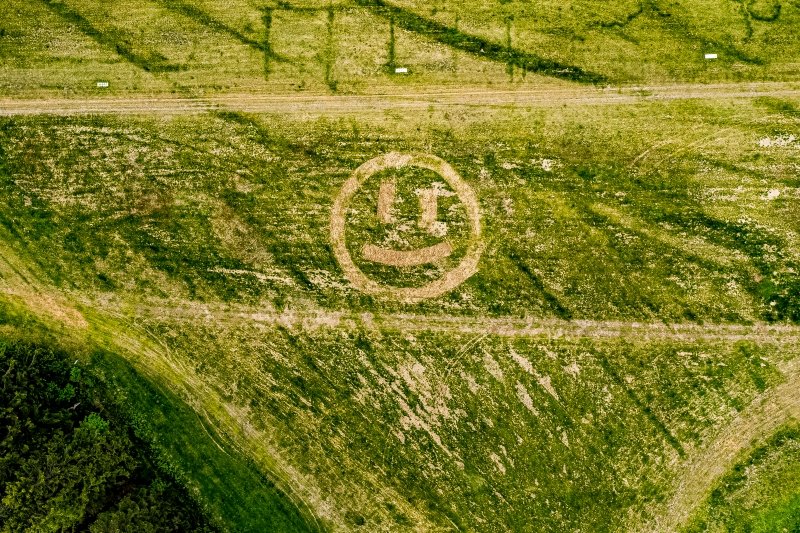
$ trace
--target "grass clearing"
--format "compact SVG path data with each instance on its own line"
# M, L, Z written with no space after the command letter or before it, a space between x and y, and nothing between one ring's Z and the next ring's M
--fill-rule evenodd
M394 149L438 153L458 170L480 199L485 239L484 268L440 302L420 305L422 310L445 309L452 313L595 319L745 321L793 319L797 314L792 271L797 269L792 146L761 147L759 139L795 131L796 121L779 113L769 124L755 119L760 109L745 103L717 106L688 102L640 104L623 108L579 107L570 112L520 110L488 126L442 112L424 118L431 124L420 134L403 138L375 124L380 118L284 122L269 129L259 117L228 113L168 119L66 118L6 119L2 141L8 202L2 222L38 257L51 258L40 266L63 290L105 292L124 288L157 298L177 296L283 307L318 305L332 310L403 311L402 303L376 302L349 288L332 255L327 231L333 198L353 169L374 155ZM669 116L676 126L666 139L662 131L642 129L642 120ZM402 127L414 133L419 124L410 121ZM540 163L546 159L557 167L548 171ZM46 146L35 139L51 138Z
M105 386L159 459L219 523L231 531L700 531L791 528L798 522L796 419L800 410L800 247L799 187L800 105L794 85L800 6L795 2L711 0L519 3L386 0L268 2L195 0L91 3L85 0L12 0L0 16L0 93L4 112L33 112L0 118L0 335L30 328L62 340ZM379 169L362 184L356 178L366 161L426 163Z
M798 430L796 424L788 423L763 442L748 451L716 485L707 500L683 530L688 532L699 531L790 531L795 528L798 520L798 458L800 454L798 447Z

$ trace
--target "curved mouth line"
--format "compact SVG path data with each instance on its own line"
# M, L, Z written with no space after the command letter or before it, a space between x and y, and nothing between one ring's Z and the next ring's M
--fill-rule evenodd
M364 245L362 252L364 259L374 262L397 267L406 267L434 263L439 261L451 255L453 251L452 246L447 242L443 242L430 246L413 250L394 250L376 246L371 244Z

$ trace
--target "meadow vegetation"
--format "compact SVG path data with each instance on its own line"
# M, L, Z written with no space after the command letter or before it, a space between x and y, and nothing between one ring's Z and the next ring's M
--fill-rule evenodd
M793 324L797 322L796 150L797 102L768 98L742 101L645 101L629 106L428 111L400 121L378 112L342 119L309 119L224 112L185 116L7 118L0 128L1 222L8 244L57 291L76 304L107 348L122 334L158 341L151 355L130 359L157 380L158 356L170 364L160 380L204 417L204 427L251 460L250 470L279 481L274 508L298 506L283 528L391 530L408 529L624 530L648 522L678 484L676 465L704 450L724 427L786 380L797 349L778 333L739 340L677 338L508 336L479 325L471 331L425 331L425 322L444 315L460 319L584 320L649 322ZM486 244L479 272L449 294L414 306L361 294L350 288L333 256L328 237L331 203L352 170L373 156L395 150L437 153L456 168L480 198ZM246 511L197 465L203 455L187 456L179 439L168 448L203 502L223 502L228 526L245 530ZM360 197L365 215L353 236L356 255L362 242L385 242L386 234L374 225L375 186ZM412 173L398 180L399 216L414 220L424 173ZM464 215L444 204L442 221L458 226ZM118 362L100 361L109 376L124 374ZM385 283L400 283L378 268L368 272ZM410 330L401 320L410 312L422 329ZM134 400L140 410L153 403L146 394Z
M646 0L613 3L588 0L566 4L559 2L498 1L471 3L359 0L352 2L262 2L235 0L230 2L149 0L122 6L118 0L100 3L83 0L10 0L0 18L0 94L23 96L141 93L201 96L220 92L251 93L333 92L338 94L424 91L439 88L477 87L502 89L560 86L559 79L589 84L665 84L678 82L783 81L795 71L800 47L795 27L800 21L800 5L776 0L716 0L667 2ZM107 89L97 89L98 79L111 82ZM395 67L408 68L408 74L396 75ZM705 60L705 53L717 53L717 60Z
M2 531L172 531L212 532L217 530L182 486L176 482L167 464L161 463L109 398L101 383L70 359L71 354L43 343L24 339L6 330L0 343L0 368L4 369L1 389L3 437L0 446L2 457L0 461L0 521Z
M126 291L154 298L183 298L284 307L316 305L335 310L398 311L405 307L392 301L376 301L348 288L331 253L328 232L331 202L349 173L368 158L390 150L435 151L456 167L480 197L486 238L485 261L491 264L442 300L414 307L423 312L445 309L456 314L602 319L742 321L796 320L800 314L796 301L796 173L793 101L716 104L699 102L643 103L623 108L584 106L566 110L509 110L465 120L442 111L396 126L381 125L382 114L358 119L295 121L228 113L171 118L17 118L3 120L1 144L6 202L0 220L59 288L80 293ZM668 135L658 126L663 119L673 125Z
M666 523L687 531L790 531L798 527L798 414L800 410L800 246L800 101L791 89L800 53L800 3L757 0L492 1L464 3L406 0L303 1L209 0L7 0L0 12L0 96L13 99L93 96L184 97L219 108L182 114L0 116L0 406L0 530L378 531L656 531ZM354 288L331 243L332 205L351 174L368 160L392 152L434 154L450 164L478 197L481 232L478 271L444 295L415 303ZM452 186L430 171L408 168L379 172L357 191L344 212L344 240L356 268L383 287L406 288L440 280L473 249L469 211ZM400 270L367 257L366 246L405 252L447 242L449 257ZM236 99L291 102L301 92L310 95L295 109L249 114L236 109ZM406 94L453 92L448 104L392 108ZM525 105L490 98L511 89L543 95ZM392 183L392 208L379 209L382 183ZM394 94L396 99L336 99L322 96ZM738 82L710 98L700 85ZM687 84L650 98L648 85ZM437 207L433 223L424 217L431 193ZM366 101L357 114L338 102ZM610 86L619 86L625 101L609 99ZM472 105L476 93L489 105Z
M746 455L721 479L711 492L708 499L685 528L685 532L714 531L760 532L775 531L795 531L800 523L800 500L798 482L800 478L799 449L800 432L795 422L783 427L766 441L746 451Z

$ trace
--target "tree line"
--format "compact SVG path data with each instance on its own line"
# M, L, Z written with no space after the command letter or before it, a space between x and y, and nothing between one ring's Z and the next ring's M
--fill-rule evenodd
M109 400L100 383L73 361L68 352L42 343L18 339L0 339L0 532L43 531L61 532L215 532L219 529L210 522L188 492L157 464L148 445L137 438L131 426Z

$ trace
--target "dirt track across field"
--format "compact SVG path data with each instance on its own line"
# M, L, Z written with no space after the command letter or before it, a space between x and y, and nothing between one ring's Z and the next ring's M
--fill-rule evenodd
M554 107L566 105L593 105L626 104L644 101L694 99L726 99L749 98L762 96L800 98L800 83L788 82L767 82L763 83L697 84L685 84L645 87L616 87L600 88L572 87L509 91L480 90L482 89L371 95L289 94L278 95L256 94L231 94L199 98L126 96L118 97L59 99L0 99L0 116L47 114L64 115L87 114L196 114L216 110L227 110L247 112L312 115L382 112L388 110L427 110L430 106L533 107Z
M119 311L128 316L221 322L248 322L310 331L327 328L359 328L412 333L426 332L469 335L486 334L507 337L535 337L553 339L607 339L626 338L644 341L674 341L678 342L719 341L731 342L750 341L762 344L786 345L800 343L800 326L762 323L746 324L713 324L579 320L567 320L543 318L477 317L435 314L430 315L403 313L374 314L340 310L311 309L279 311L233 304L210 304L150 299L134 304L123 302L114 297L107 296L95 299L75 298L84 306L105 311Z

